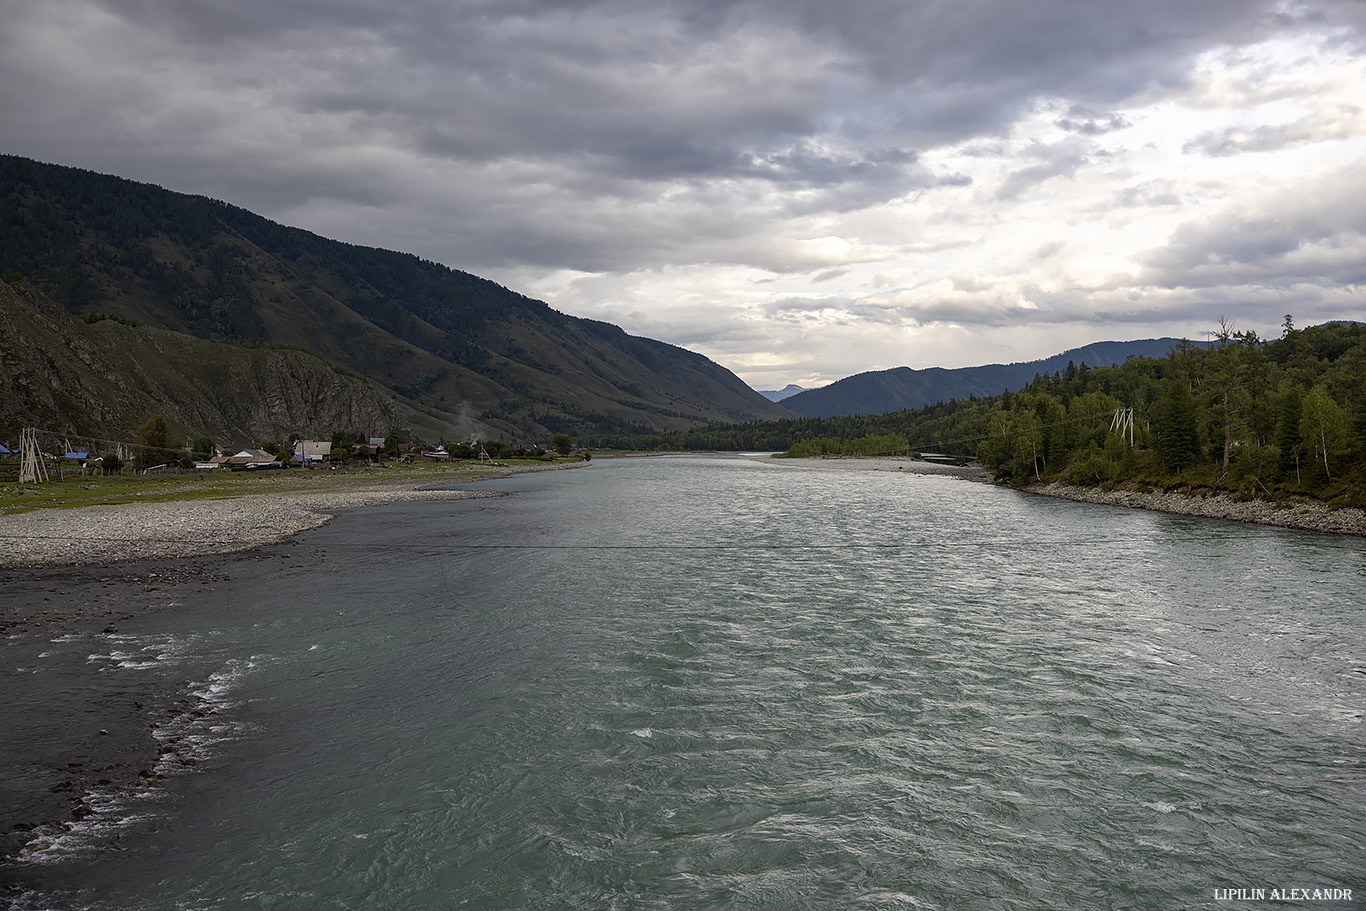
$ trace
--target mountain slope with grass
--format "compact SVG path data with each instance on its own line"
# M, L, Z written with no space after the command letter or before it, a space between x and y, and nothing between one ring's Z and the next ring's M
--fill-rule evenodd
M307 352L216 343L122 319L72 316L26 281L0 282L0 440L12 446L22 427L34 427L83 451L104 451L106 444L132 441L137 426L153 413L165 414L174 441L205 434L226 444L286 439L291 436L329 436L336 427L382 435L406 422L393 400L350 370L339 368Z
M791 413L753 391L731 372L695 352L625 333L613 325L569 316L494 283L408 254L347 244L283 225L222 202L82 170L0 155L0 271L23 275L72 313L105 312L207 340L298 345L362 375L389 394L419 432L462 438L468 435L543 436L562 431L576 436L680 429L699 424L783 417Z

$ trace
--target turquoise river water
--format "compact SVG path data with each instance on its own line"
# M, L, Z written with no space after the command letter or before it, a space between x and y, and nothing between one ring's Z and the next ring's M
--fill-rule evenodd
M109 799L87 823L53 836L16 864L33 887L8 898L12 909L860 909L1363 908L1366 880L1366 541L1055 501L951 478L776 465L761 458L692 456L613 460L492 483L508 497L357 509L256 559L223 560L223 582L127 641L76 635L45 642L42 660L94 662L124 676L162 674L205 707L185 720L197 755L146 797Z

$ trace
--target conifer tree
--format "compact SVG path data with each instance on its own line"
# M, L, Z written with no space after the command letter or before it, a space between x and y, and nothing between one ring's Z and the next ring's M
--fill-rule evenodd
M1294 471L1298 478L1299 457L1301 448L1301 423L1302 397L1298 385L1288 381L1284 386L1281 398L1277 426L1276 441L1279 452L1277 469L1283 477Z
M1195 412L1195 405L1188 386L1183 379L1168 380L1166 389L1158 402L1154 419L1157 453L1170 470L1179 471L1196 463L1201 452Z

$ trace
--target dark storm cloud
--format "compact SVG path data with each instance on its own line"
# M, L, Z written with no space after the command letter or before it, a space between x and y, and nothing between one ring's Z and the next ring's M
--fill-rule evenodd
M176 0L102 0L99 8L151 33L172 36L187 53L182 66L240 60L242 70L221 75L243 87L253 86L305 114L329 113L352 118L355 129L383 131L433 157L487 160L509 155L562 157L635 179L725 179L741 176L747 163L800 158L804 142L832 130L857 139L861 132L903 138L906 155L928 142L963 138L999 128L1041 93L1071 92L1101 105L1184 79L1184 60L1213 41L1242 39L1273 26L1248 15L1246 0L1212 0L1198 4L1160 0L1106 4L1105 15L1079 15L1073 2L954 4L931 8L887 0L838 4L768 0L642 4L615 2L308 2ZM800 174L847 184L860 178L845 167L815 168L820 159L794 162ZM1114 128L1118 121L1080 112L1067 118L1080 132ZM882 178L865 160L863 180Z
M1052 146L1040 145L1029 151L1028 156L1040 159L1039 163L1015 171L1008 175L996 192L996 200L1005 201L1013 200L1039 184L1060 177L1071 177L1088 161L1089 151L1086 147L1073 141L1069 141Z
M1195 288L1272 282L1287 287L1300 283L1327 286L1351 286L1360 282L1366 255L1366 179L1357 167L1346 171L1321 175L1293 190L1274 194L1258 202L1255 208L1240 203L1182 225L1162 248L1151 251L1146 259L1147 273L1142 279L1156 286Z
M1069 110L1068 116L1057 120L1057 126L1065 131L1079 133L1090 136L1095 136L1123 129L1132 124L1121 114L1098 114L1082 106L1074 106Z
M1366 3L1359 0L1122 0L1093 4L1056 0L915 3L881 0L351 0L12 0L0 35L0 116L7 127L6 151L210 195L339 239L402 249L475 272L652 277L600 305L640 316L636 325L684 326L688 320L649 312L708 274L719 289L739 270L804 280L773 292L788 302L763 316L806 326L824 318L892 325L939 319L992 327L1110 307L1027 290L1048 285L995 262L967 262L932 251L981 250L1021 207L1053 222L988 254L1026 270L1084 261L1087 252L1068 231L1078 212L1053 207L1091 185L1088 206L1121 211L1122 219L1185 218L1168 243L1135 264L1099 267L1165 288L1206 287L1244 273L1273 288L1321 269L1328 280L1353 274L1341 252L1358 250L1358 229L1307 210L1279 223L1262 209L1194 212L1185 208L1221 195L1173 171L1147 173L1136 151L1147 113L1167 102L1237 107L1200 79L1200 60L1313 31L1308 51L1360 56ZM1202 164L1352 140L1362 132L1360 111L1341 104L1260 119L1201 121L1171 145ZM689 338L758 338L715 316L715 325L688 327ZM909 300L938 281L954 288L952 301ZM1340 189L1343 206L1366 203L1366 187ZM891 284L904 287L903 300L872 293Z

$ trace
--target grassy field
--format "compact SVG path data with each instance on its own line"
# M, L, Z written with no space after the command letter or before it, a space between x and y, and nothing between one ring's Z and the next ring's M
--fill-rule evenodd
M376 466L233 472L221 469L196 474L87 476L71 475L39 484L0 483L0 515L48 508L77 508L93 505L221 498L276 492L332 490L349 486L368 486L376 484L415 484L475 480L572 464L579 461L578 457L558 459L502 460L496 463L463 462Z

